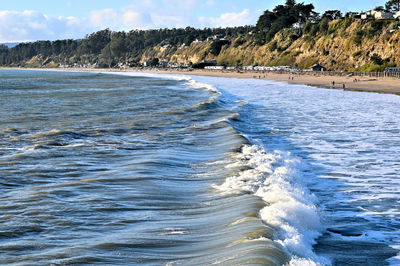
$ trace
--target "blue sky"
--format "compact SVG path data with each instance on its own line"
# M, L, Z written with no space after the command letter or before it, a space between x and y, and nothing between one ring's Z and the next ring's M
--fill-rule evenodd
M12 1L2 1L0 8L0 42L29 41L45 39L51 40L69 38L81 38L87 34L107 27L116 30L183 27L190 26L197 28L235 26L250 24L255 24L259 15L265 10L285 2L285 0L138 0L35 0L16 0ZM297 2L313 3L319 13L331 9L339 9L344 12L351 11L363 11L371 9L376 6L385 4L386 0L338 0L334 1L320 0L311 1L301 0Z

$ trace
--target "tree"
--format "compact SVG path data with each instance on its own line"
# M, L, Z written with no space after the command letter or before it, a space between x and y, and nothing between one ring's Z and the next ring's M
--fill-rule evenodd
M100 63L101 65L105 65L109 68L111 68L113 63L113 59L112 52L110 47L110 43L103 48L99 57L100 57Z
M256 26L256 41L258 44L262 44L271 40L276 33L285 28L291 27L294 23L299 22L305 22L315 16L314 7L312 4L296 3L296 0L287 0L285 5L279 5L275 7L272 11L266 10L262 16L260 16Z
M229 41L225 40L217 40L211 43L210 48L209 52L214 55L217 56L219 55L223 46L229 44Z
M286 0L286 1L285 5L288 6L292 6L292 7L296 5L296 1L294 0Z
M0 65L5 65L7 62L7 57L9 53L9 49L8 47L4 45L0 45Z
M83 55L84 54L97 54L101 53L102 49L111 41L111 36L112 32L109 29L105 29L91 34L84 39L79 46L78 49L79 54Z
M118 58L122 57L125 53L127 49L126 50L125 40L126 36L125 32L117 32L112 35L112 37L111 41L109 44L110 50L113 57Z
M326 18L330 20L334 20L342 18L342 14L341 11L337 10L329 10L325 12L322 16L322 18Z
M159 59L157 58L152 58L150 61L150 66L153 66L154 67L159 65Z
M392 11L400 11L400 0L389 0L386 4L385 6L387 10Z

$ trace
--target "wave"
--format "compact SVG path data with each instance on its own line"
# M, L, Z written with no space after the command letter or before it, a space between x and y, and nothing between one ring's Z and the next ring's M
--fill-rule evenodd
M100 72L98 73L107 74L124 76L137 77L142 77L157 78L180 81L186 81L186 85L192 88L197 89L204 89L215 92L219 94L221 94L216 88L211 85L199 82L194 80L189 76L188 75L166 74L147 73L141 72Z
M292 255L292 259L289 265L300 265L306 262L310 265L329 264L327 259L320 257L313 253L313 247L324 228L321 223L317 203L317 198L309 192L301 175L301 162L292 156L289 152L275 151L268 153L262 148L256 145L245 145L240 152L235 154L235 162L225 167L239 167L239 169L246 169L239 172L235 175L226 179L224 183L213 187L224 193L250 193L262 199L266 206L260 210L260 216L265 223L273 227L276 231L274 240L282 246L288 253Z
M325 229L322 224L318 207L318 200L308 189L302 174L302 163L289 152L275 150L268 153L260 144L248 137L236 131L238 135L247 140L241 149L233 154L233 162L224 166L228 168L236 168L240 170L236 174L228 178L221 184L215 184L213 188L221 193L232 194L249 194L263 199L264 205L259 211L259 215L263 222L275 230L272 240L286 252L291 258L287 265L320 265L331 264L329 260L313 253L313 245ZM211 85L196 81L189 76L132 72L105 72L109 74L113 74L140 77L146 77L161 78L185 81L185 85L192 88L208 90L215 93L210 98L191 107L197 109L221 101L220 97L224 94ZM227 99L233 103L226 103L232 113L225 118L208 121L208 126L240 119L236 109L248 104L246 101L236 99Z

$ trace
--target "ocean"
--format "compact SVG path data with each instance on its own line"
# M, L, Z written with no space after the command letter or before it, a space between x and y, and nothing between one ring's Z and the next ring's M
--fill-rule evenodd
M399 96L325 89L261 80L136 73L109 73L26 70L0 70L0 213L0 264L9 265L249 265L400 265L400 259L400 138L400 100Z

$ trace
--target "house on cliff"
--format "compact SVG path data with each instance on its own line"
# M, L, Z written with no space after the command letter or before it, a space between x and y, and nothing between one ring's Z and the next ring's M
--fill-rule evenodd
M394 16L395 14L389 11L387 11L382 7L378 7L374 9L361 14L361 19L367 20L366 19L372 18L380 20L387 19L394 19Z

